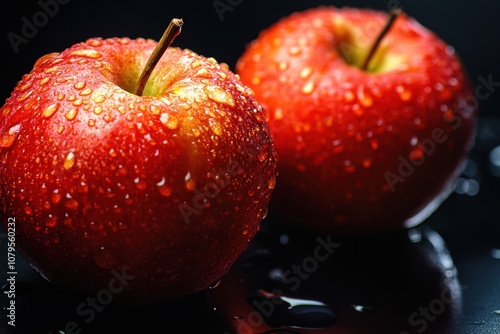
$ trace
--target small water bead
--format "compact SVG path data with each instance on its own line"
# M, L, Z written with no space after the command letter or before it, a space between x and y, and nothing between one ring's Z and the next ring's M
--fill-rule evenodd
M164 113L160 115L160 122L169 129L173 130L177 128L178 124L178 120L176 116L170 115L168 113Z
M42 114L44 118L49 118L57 111L60 106L59 102L48 106L43 110Z
M7 148L11 147L17 138L21 127L20 124L13 125L15 126L10 127L8 131L4 132L0 137L0 147L5 148Z
M73 167L75 163L75 156L74 152L70 151L65 158L63 162L63 168L67 170Z
M79 204L75 199L71 198L68 198L65 203L65 207L72 210L76 210L78 208Z
M208 98L216 102L224 104L233 107L235 106L235 102L232 96L232 95L222 88L218 86L207 86L203 89Z
M93 59L97 59L103 56L102 55L102 54L95 50L89 49L83 49L79 50L76 50L70 53L72 54L69 55L76 56L85 57Z
M315 89L314 82L310 81L308 81L302 88L302 93L307 95L312 93L314 90Z

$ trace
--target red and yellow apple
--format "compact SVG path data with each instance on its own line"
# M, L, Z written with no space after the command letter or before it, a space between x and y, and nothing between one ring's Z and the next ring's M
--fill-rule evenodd
M368 9L321 7L295 13L264 29L256 39L249 44L237 63L236 70L243 82L253 90L258 101L270 113L268 122L280 160L278 181L270 206L292 221L312 229L350 233L373 232L412 226L420 223L434 211L450 193L451 187L473 143L477 111L473 102L474 93L465 69L454 49L414 19L403 13L396 20L370 59L368 54L388 20L387 13Z
M169 47L152 73L140 96L132 93L143 68L157 43L151 40L122 38L93 38L60 52L40 57L29 74L24 75L0 110L0 208L3 217L15 217L17 248L35 268L50 281L85 291L95 291L106 287L117 273L130 279L118 297L124 300L140 302L175 298L203 290L223 275L253 238L266 211L276 179L276 157L272 140L261 108L250 91L226 65L186 50Z

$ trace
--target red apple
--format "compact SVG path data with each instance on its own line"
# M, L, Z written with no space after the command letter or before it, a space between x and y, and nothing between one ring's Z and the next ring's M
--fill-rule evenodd
M16 218L16 247L42 275L53 282L85 291L109 290L123 300L138 302L175 298L203 290L225 274L259 229L259 224L265 214L276 178L276 161L273 143L261 109L251 92L227 66L188 50L168 48L149 79L141 96L132 93L140 74L157 43L152 40L121 38L93 38L58 53L49 54L40 58L30 73L24 76L0 110L0 205L2 216Z
M396 19L371 58L367 56L388 20L388 13L367 9L322 7L292 14L264 30L246 49L237 63L236 71L244 82L255 92L255 97L269 113L269 124L280 160L278 181L270 206L297 223L315 229L348 233L373 232L412 226L420 223L434 211L448 195L473 142L477 113L474 93L464 67L453 48L415 20L403 13ZM368 57L368 67L363 65Z

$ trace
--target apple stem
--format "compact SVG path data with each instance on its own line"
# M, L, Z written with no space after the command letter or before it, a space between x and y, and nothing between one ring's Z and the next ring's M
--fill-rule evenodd
M166 50L171 44L177 35L178 36L180 34L183 23L182 19L175 18L171 20L171 21L149 58L139 78L135 89L134 94L141 96L143 92L148 80L151 75L153 70Z
M391 10L389 19L384 27L373 44L368 55L367 56L361 68L361 69L366 71L373 57L380 45L382 41L387 34L399 15L400 15L402 11L400 7L396 7Z

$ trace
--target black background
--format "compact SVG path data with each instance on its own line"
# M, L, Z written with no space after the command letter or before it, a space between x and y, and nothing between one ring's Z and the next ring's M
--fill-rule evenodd
M129 1L71 0L59 5L58 12L47 20L16 52L8 38L9 32L22 36L23 16L33 23L33 16L42 9L38 1L3 1L0 5L0 43L2 58L0 62L0 101L5 100L23 74L28 73L37 59L46 53L61 51L75 43L83 41L90 37L144 37L158 40L172 17L184 18L183 31L174 44L227 63L232 69L248 42L257 37L259 32L280 18L293 12L321 5L364 7L386 10L389 1L333 1L221 0L232 5L232 10L223 12L222 17L215 10L213 1ZM472 170L464 177L477 180L481 187L476 196L454 193L425 223L439 232L446 242L458 270L463 289L463 307L459 329L459 333L500 333L500 316L492 311L500 309L500 260L491 257L491 249L500 248L500 178L494 174L489 158L490 151L500 144L500 92L495 91L486 99L480 101L480 119L475 148L471 154ZM459 1L402 0L401 4L404 10L455 48L467 68L474 85L480 85L479 77L500 81L500 2L493 0ZM26 267L26 278L40 284L54 294L64 295L64 291L54 288L40 280ZM43 319L30 319L19 314L19 321L43 321ZM74 299L69 298L69 316L74 310ZM2 313L0 330L4 329L6 319ZM58 301L64 303L65 298L59 296ZM4 281L4 271L2 267L2 285ZM150 318L143 321L155 321Z

